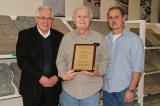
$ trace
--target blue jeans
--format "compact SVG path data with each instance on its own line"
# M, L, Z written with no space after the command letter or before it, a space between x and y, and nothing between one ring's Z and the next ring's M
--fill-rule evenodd
M128 88L120 92L114 92L110 93L106 91L103 91L104 106L133 106L133 103L125 103L124 98L126 92Z
M99 106L99 101L100 93L98 92L91 96L83 99L78 99L74 97L73 97L68 94L63 90L62 89L61 100L60 98L61 106Z

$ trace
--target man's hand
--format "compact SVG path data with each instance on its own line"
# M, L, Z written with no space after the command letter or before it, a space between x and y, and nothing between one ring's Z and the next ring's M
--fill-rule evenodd
M49 79L45 76L42 76L39 81L40 84L44 87L50 87L50 83Z
M58 81L58 78L55 74L53 77L52 75L49 79L49 87L51 87L55 85Z
M126 103L130 103L133 102L135 95L135 93L133 92L127 91L125 95L125 101Z
M133 101L135 96L136 96L135 90L138 84L139 80L140 80L141 72L133 71L132 74L131 80L128 91L126 92L125 97L125 102L128 103L132 102Z
M74 72L74 70L68 70L70 71L66 71L62 76L62 79L65 80L71 80L75 78L75 77L78 73L79 72Z
M94 67L93 70L93 72L90 72L85 70L81 72L81 73L91 77L95 77L100 76L100 74L98 70Z

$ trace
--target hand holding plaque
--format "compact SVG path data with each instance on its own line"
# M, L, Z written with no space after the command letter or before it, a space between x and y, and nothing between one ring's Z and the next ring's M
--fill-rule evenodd
M72 69L73 69L77 72L85 70L88 71L92 72L93 70L93 68L95 64L96 48L97 45L95 44L75 44L74 46L74 50L72 64Z

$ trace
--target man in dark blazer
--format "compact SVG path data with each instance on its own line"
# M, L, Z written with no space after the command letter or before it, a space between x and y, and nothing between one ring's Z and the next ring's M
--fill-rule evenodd
M55 63L56 61L57 54L61 40L63 36L63 34L51 28L53 20L53 12L51 8L44 6L37 8L36 15L36 26L32 28L26 29L19 32L17 44L16 48L17 62L22 72L20 84L20 94L21 94L23 98L23 102L24 106L58 106L60 93L61 93L61 80L58 76L58 73L57 68Z

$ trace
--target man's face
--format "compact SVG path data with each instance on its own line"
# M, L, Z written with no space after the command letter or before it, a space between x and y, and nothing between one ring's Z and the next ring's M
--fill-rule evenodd
M78 30L83 29L88 30L90 22L90 19L89 12L86 8L82 8L84 9L81 9L76 12L74 22Z
M108 22L111 29L114 30L120 30L124 27L125 17L123 17L120 11L121 10L116 9L114 9L110 11L107 17L108 18Z
M44 10L46 9L42 10L39 12L39 16L36 17L36 23L39 29L45 34L48 32L52 25L52 19L53 21L52 16L52 12L48 10Z

